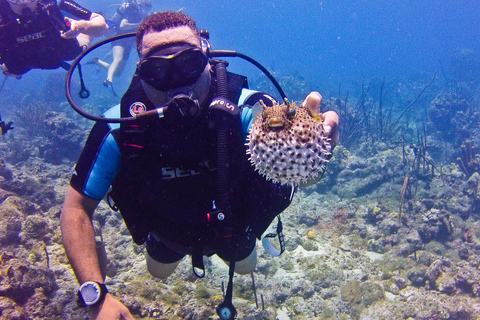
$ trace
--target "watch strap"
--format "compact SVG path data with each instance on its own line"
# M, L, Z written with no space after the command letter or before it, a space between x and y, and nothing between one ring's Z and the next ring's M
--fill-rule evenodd
M96 281L87 281L90 282L94 282L99 285L100 289L100 298L97 302L92 305L88 305L91 306L93 306L98 304L102 302L104 299L107 293L109 293L109 292L105 284L104 283L100 283ZM82 308L87 307L87 306L79 289L77 292L77 299L78 297L77 303L78 307Z

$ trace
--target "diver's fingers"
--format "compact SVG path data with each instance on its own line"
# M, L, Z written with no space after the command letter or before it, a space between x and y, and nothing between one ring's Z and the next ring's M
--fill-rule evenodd
M316 92L311 92L305 99L302 105L308 110L309 110L310 114L315 117L320 116L320 106L322 102L322 97L320 93Z
M328 111L323 114L324 120L324 130L326 134L331 140L332 150L337 144L339 140L339 136L340 136L338 129L337 129L339 121L339 118L337 113L333 111Z
M70 29L70 30L61 33L61 37L65 39L72 39L76 37L79 33L78 31Z
M339 121L339 117L337 113L333 111L328 111L323 114L324 124L324 126L329 126L332 128L336 128L338 125Z
M70 19L66 17L65 22L68 27L68 29L62 32L61 35L64 38L68 39L72 39L74 38L83 31L85 24L85 22L72 19Z

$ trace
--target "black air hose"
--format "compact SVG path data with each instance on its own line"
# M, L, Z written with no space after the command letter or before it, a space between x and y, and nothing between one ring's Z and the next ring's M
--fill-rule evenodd
M218 200L219 207L224 211L223 231L224 235L230 235L229 239L234 241L230 244L233 251L233 261L230 261L229 270L229 279L226 293L224 297L224 301L217 307L217 313L222 320L231 320L235 319L237 312L232 302L233 292L233 280L236 258L236 247L233 227L234 219L229 197L229 161L228 153L229 121L225 118L231 116L227 112L217 111L216 121L217 131L217 158ZM217 96L224 99L228 100L228 83L226 67L226 62L222 61L216 61L215 68L217 80Z
M228 140L229 132L228 121L226 120L227 114L223 112L217 111L217 119L216 123L217 129L217 157L218 191L218 207L224 211L225 219L222 224L224 225L225 234L232 234L233 232L232 213L229 198L229 175ZM217 61L215 68L217 80L217 96L223 98L228 99L228 89L226 65L224 61Z
M226 62L224 61L218 61L215 66L217 81L217 95L220 97L229 99L228 98L228 83L226 67Z

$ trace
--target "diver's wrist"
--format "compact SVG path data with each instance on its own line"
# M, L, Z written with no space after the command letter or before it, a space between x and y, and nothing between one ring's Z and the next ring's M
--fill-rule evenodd
M94 281L85 281L79 288L77 292L78 300L78 306L82 308L89 306L95 306L100 304L104 301L105 297L109 292L105 284Z

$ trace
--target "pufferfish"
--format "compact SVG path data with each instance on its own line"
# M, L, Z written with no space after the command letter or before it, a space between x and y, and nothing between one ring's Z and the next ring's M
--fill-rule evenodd
M311 185L319 181L324 173L331 154L331 147L330 140L325 133L321 115L314 116L309 109L295 103L290 104L286 98L285 103L267 107L262 100L253 106L252 111L254 118L247 140L249 159L251 163L260 174L276 183L306 186Z

